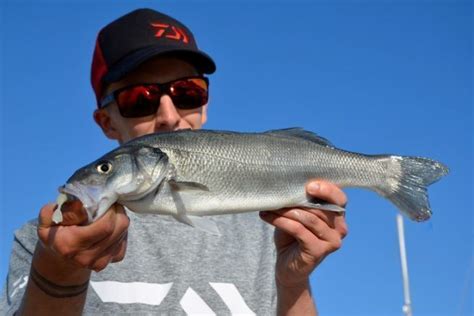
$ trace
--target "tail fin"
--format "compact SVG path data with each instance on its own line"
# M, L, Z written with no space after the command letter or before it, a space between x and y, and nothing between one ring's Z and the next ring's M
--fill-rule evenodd
M394 163L398 162L398 175L390 180L395 180L395 183L392 183L390 192L380 192L400 209L405 214L415 221L424 221L430 218L432 213L430 208L427 191L427 187L438 180L449 172L448 168L441 163L427 158L390 156Z

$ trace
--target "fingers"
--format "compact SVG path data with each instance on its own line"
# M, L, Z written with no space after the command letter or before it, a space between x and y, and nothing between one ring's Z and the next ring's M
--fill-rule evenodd
M75 238L79 239L83 244L94 244L99 242L111 235L115 230L117 222L117 218L119 209L116 205L113 205L103 216L94 222L87 226L79 227L75 230Z
M334 244L334 248L339 248L343 237L337 230L333 228L324 220L311 212L301 209L284 209L266 214L263 218L264 220L282 230L296 239L301 243L313 243L319 241Z
M343 207L346 207L347 203L347 196L339 187L332 183L321 180L311 180L306 187L307 193L312 196ZM335 229L341 236L343 238L349 233L345 219L345 213L340 213L330 212L312 209L307 209L307 211L312 212L328 224L330 227Z
M339 213L305 208L289 208L276 211L261 213L263 219L281 230L284 234L278 233L277 246L283 247L292 243L296 239L298 243L310 252L319 251L323 251L318 255L324 255L341 247L342 239L347 235L348 231L344 216ZM347 202L347 198L344 192L334 184L321 180L313 180L307 183L306 190L308 195L340 206L345 206ZM321 245L321 241L325 245L316 249L315 244Z
M52 216L57 206L57 205L53 203L46 204L48 205L43 206L38 217L38 229L46 229L52 226L53 226Z
M331 242L335 240L343 239L347 234L347 226L343 217L332 212L321 211L319 210L293 208L295 209L286 209L275 212L285 218L295 221L303 226L319 239L324 241Z
M72 238L71 243L75 243L78 248L77 250L83 250L84 254L89 255L102 252L112 244L118 241L122 234L127 231L129 224L129 219L121 205L115 204L101 218L87 226L79 226L74 228L74 235L70 237Z
M268 223L280 229L290 235L294 238L301 242L309 238L310 233L304 226L304 225L297 221L286 218L281 214L277 213L279 211L271 212L266 211L260 213L261 218Z
M63 218L61 225L65 226L76 225L82 225L87 224L88 220L87 212L83 207L82 202L78 200L66 201L62 206L61 210Z
M319 218L327 224L331 228L336 230L341 236L343 239L348 233L348 228L343 214L333 212L314 209L309 209L305 208L304 211L308 213L311 213ZM296 209L299 210L301 209Z
M320 180L313 180L308 182L306 186L306 192L313 197L326 201L333 204L336 204L340 206L345 207L347 203L347 198L344 192L338 187L336 185L326 181Z
M101 243L100 247L93 248L79 253L72 259L75 261L82 267L86 268L91 269L97 272L102 270L111 262L118 262L124 258L127 244L127 232L123 232L117 239L107 243Z
M114 221L113 226L108 223L102 228L105 230L109 230L106 235L102 232L100 233L100 237L98 236L99 241L95 242L93 238L88 235L86 239L82 239L81 242L84 250L81 253L86 256L102 253L112 245L117 243L124 239L127 233L129 224L129 220L125 213L121 214L116 214ZM98 225L99 228L103 225Z
M118 262L123 260L124 259L128 243L128 232L125 236L124 240L120 243L120 246L117 251L113 253L112 259L111 262Z
M61 210L63 217L63 221L59 224L63 226L81 225L86 224L88 220L87 213L83 207L82 203L78 200L74 200L72 201L68 201L63 204ZM56 225L52 220L53 214L56 209L59 205L52 203L46 205L41 209L40 214L38 220L40 228L48 228L52 226Z
M41 210L39 218L38 235L43 244L47 248L61 257L70 261L81 267L97 270L103 269L109 262L122 260L125 254L127 239L127 234L129 223L129 219L121 205L115 204L98 220L86 226L76 226L52 225L51 216L54 211L55 205L49 203ZM68 211L75 212L82 209L82 204L71 204ZM80 217L76 217L74 221L79 222Z

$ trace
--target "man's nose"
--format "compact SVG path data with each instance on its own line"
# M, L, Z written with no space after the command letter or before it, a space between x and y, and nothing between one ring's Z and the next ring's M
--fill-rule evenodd
M159 131L164 129L169 130L173 130L179 126L180 116L171 98L167 95L163 95L160 99L160 105L157 111L156 116L156 126Z

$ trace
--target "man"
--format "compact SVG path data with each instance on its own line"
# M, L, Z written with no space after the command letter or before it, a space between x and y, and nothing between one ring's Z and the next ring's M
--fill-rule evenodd
M172 314L266 314L306 315L317 314L308 285L310 273L330 253L339 248L347 230L343 215L318 210L290 209L260 213L261 221L257 218L257 213L217 216L213 218L223 235L218 238L164 216L137 215L116 204L96 222L85 225L86 217L80 202L76 201L63 206L64 220L59 226L52 223L52 214L56 205L49 204L42 208L37 222L30 222L17 232L13 248L6 294L1 307L7 313L21 315L60 315L117 313ZM215 65L211 58L197 48L193 35L183 24L168 16L149 9L140 9L123 16L102 29L98 36L92 64L92 83L98 105L93 117L107 137L122 143L144 134L189 128L200 129L207 119L208 82L203 75L214 73ZM346 205L346 197L342 191L330 183L315 180L307 184L308 195L342 206Z

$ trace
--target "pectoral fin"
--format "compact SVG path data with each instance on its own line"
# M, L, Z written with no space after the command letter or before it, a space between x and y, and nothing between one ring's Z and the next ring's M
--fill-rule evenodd
M211 234L219 236L221 235L217 226L215 222L211 219L197 216L189 215L188 214L185 203L183 202L183 198L180 194L186 194L186 192L210 191L207 187L201 184L192 182L178 182L171 180L167 182L169 192L170 192L176 207L177 212L174 216L176 220Z
M198 216L187 215L182 213L180 213L174 217L181 222L189 225L205 232L209 233L213 235L220 236L221 234L216 224L212 219Z

